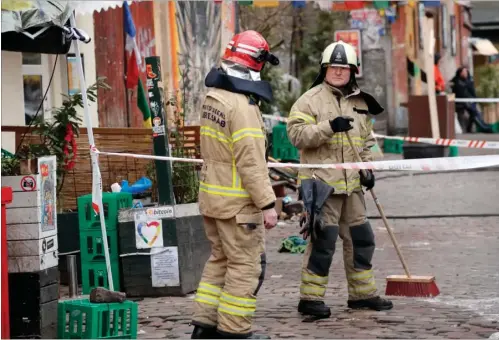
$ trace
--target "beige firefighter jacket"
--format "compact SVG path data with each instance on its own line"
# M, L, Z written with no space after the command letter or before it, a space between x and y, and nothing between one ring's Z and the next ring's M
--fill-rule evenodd
M351 162L356 162L355 155L349 144L345 133L333 133L329 121L341 115L354 118L349 134L363 161L372 161L372 154L370 148L376 143L372 132L372 124L370 118L367 114L368 106L360 95L360 90L356 89L349 95L345 96L337 89L323 82L309 90L300 97L291 108L287 124L287 132L291 143L300 150L300 163L305 164L331 164ZM358 170L314 169L299 169L299 179L309 178L314 174L335 188L334 194L347 194L361 190Z
M250 104L249 98L242 94L234 93L221 89L213 88L207 94L202 107L200 135L201 156L204 161L200 176L199 201L200 212L209 217L220 219L228 219L234 217L244 209L245 213L261 214L261 209L275 202L276 198L269 178L267 164L265 157L266 137L263 121L258 106Z

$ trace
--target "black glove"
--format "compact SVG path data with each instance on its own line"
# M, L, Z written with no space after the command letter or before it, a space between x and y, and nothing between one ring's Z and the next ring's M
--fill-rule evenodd
M372 171L373 170L368 169L370 170L366 170L365 169L367 177L363 175L363 171L359 171L360 177L360 183L364 186L365 186L367 190L369 190L373 188L375 184L375 177Z
M354 127L350 124L355 120L351 117L346 117L341 116L329 121L332 130L336 133L349 131L350 130Z

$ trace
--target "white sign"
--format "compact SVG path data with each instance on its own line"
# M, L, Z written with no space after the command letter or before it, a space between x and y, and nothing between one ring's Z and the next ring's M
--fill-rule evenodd
M135 223L136 245L136 249L146 249L158 247L163 247L163 240L162 223L161 219L152 215L145 214L144 212L136 212L134 218Z
M151 273L152 287L171 287L180 286L178 255L178 247L165 247L163 248L152 248L150 253L151 255Z
M166 218L174 218L174 210L173 206L162 206L164 207L151 208L147 209L145 213L149 216L152 216L159 219Z

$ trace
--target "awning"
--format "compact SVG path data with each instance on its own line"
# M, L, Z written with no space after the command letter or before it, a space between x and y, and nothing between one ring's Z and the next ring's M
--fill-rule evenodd
M491 42L491 41L487 39L477 38L470 38L469 40L476 54L478 54L486 56L493 56L499 54L499 52L496 48Z

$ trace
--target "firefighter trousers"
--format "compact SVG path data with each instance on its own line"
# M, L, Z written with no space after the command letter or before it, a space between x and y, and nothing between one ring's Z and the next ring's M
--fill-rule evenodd
M338 234L343 242L343 256L348 288L349 300L360 300L370 298L378 295L371 262L375 247L375 241L374 234L366 216L366 209L363 191L358 191L348 195L344 194L332 195L324 204L322 217L323 225L322 229L317 231L317 237L309 242L303 259L300 291L301 299L306 300L323 300L329 278L329 271L332 261Z
M221 334L244 336L251 333L252 320L256 309L256 296L263 282L266 262L265 255L265 232L262 212L255 213L256 208L249 213L242 212L231 219L225 220L204 217L204 226L207 237L211 244L211 255L206 264L197 291L195 299L195 309L192 324L203 327L217 327Z

